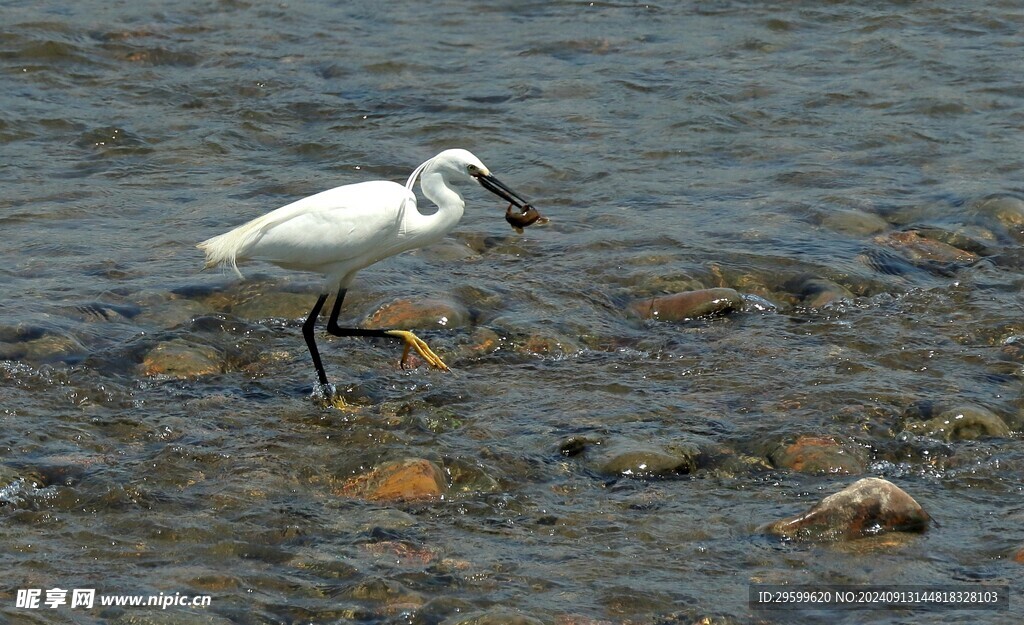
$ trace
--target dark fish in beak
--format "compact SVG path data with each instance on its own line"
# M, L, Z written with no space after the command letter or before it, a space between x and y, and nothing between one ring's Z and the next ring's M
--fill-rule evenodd
M536 223L546 223L548 220L540 215L538 211L528 203L525 199L495 177L489 174L476 175L477 181L486 189L502 198L510 203L505 215L505 219L518 233L522 233L524 228ZM518 208L522 212L516 212L513 208Z
M523 233L525 227L538 223L544 224L548 222L548 219L540 215L535 208L528 204L522 205L523 212L519 213L514 210L514 206L511 203L505 213L505 219L519 234Z

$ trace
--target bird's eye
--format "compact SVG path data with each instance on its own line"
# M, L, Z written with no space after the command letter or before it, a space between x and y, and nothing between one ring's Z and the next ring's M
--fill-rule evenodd
M475 175L479 174L480 170L479 169L476 165L470 164L469 164L467 168L470 175Z

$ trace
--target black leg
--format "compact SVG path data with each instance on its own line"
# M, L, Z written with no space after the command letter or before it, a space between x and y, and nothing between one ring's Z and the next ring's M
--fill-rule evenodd
M347 291L344 287L338 293L331 312L327 325L327 332L334 336L343 337L353 336L387 338L396 338L389 334L389 330L354 328L344 328L339 326L337 322L342 304Z
M321 294L318 299L302 327L302 333L313 361L321 386L327 388L328 382L315 341L314 328L316 320L327 298L327 294ZM344 289L339 295L339 302L344 293ZM332 319L337 314L337 304Z
M339 326L337 321L346 292L346 288L340 288L331 312L326 329L330 334L340 337L354 336L398 339L404 342L405 348L400 363L404 369L410 349L413 349L432 366L444 370L449 369L440 358L430 350L428 346L411 332L400 330L354 328L344 328ZM322 301L318 303L322 305Z
M332 309L328 322L327 327L328 332L337 336L342 336L337 332L341 330L338 325L337 321L343 301L348 289L340 288L334 303Z

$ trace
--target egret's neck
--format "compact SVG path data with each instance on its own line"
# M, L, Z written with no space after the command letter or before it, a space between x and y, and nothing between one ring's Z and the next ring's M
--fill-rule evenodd
M461 195L447 184L447 180L440 172L423 171L420 177L420 182L423 195L438 207L438 211L427 216L417 211L409 211L405 217L405 231L411 236L429 241L440 238L454 227L462 217L465 204Z

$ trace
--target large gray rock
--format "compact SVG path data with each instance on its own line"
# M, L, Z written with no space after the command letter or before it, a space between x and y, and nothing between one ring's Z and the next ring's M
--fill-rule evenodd
M924 532L930 523L930 517L911 496L887 480L876 478L864 478L839 492L825 498L805 513L762 526L761 530L767 533L794 540L825 541L847 540L878 535L889 532Z

